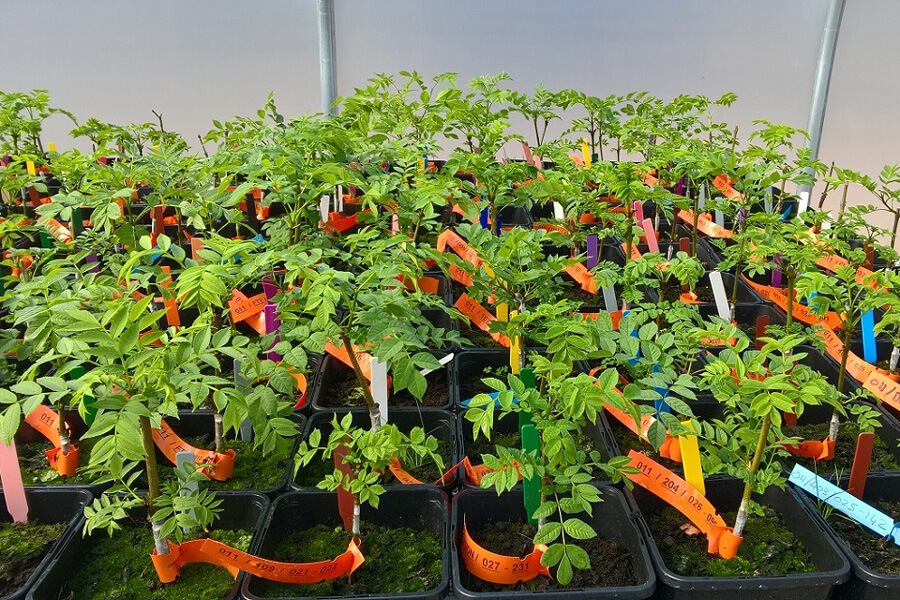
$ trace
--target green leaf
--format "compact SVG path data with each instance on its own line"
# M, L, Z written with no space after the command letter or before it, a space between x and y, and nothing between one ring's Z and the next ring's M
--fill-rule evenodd
M586 551L578 545L572 544L567 544L565 550L565 554L571 562L574 567L580 569L590 569L590 560Z
M537 533L534 538L534 544L548 544L556 540L559 536L563 527L559 522L549 522L544 525Z
M557 570L557 579L561 584L566 585L572 581L573 573L571 562L567 556L563 556L561 561Z
M563 524L563 528L568 535L576 539L588 539L596 537L596 533L591 526L580 519L574 517L566 520Z

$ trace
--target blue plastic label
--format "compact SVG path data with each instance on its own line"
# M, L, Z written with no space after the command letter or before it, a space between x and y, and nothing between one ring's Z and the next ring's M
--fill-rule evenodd
M888 516L847 492L832 484L799 464L795 464L789 478L790 482L852 518L860 524L885 538L890 537L894 543L900 546L900 540L897 535L900 524L896 523Z

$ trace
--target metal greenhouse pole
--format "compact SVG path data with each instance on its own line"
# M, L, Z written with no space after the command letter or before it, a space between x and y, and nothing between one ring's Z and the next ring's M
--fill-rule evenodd
M337 96L336 77L334 0L318 0L318 30L320 65L321 111L327 114L336 114L337 111L333 104Z

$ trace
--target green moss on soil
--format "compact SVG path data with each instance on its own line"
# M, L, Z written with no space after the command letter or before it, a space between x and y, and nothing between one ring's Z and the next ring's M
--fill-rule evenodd
M24 485L46 485L50 486L65 485L89 485L100 478L102 474L90 474L85 472L85 467L89 462L91 451L96 442L94 438L79 441L76 445L79 451L79 467L74 477L66 477L61 475L49 465L45 452L53 448L52 444L45 440L37 440L32 442L16 444Z
M363 536L361 548L365 561L349 580L345 577L313 584L291 585L254 578L250 585L250 592L261 597L345 596L371 594L422 593L439 586L442 575L442 546L440 537L426 530L377 525L365 521L360 525ZM289 562L310 562L332 559L346 550L351 536L340 527L318 525L312 528L288 532L267 558Z
M591 570L574 569L573 579L568 585L564 586L554 579L543 576L511 585L499 585L483 581L470 573L464 568L460 575L463 586L472 591L486 593L517 591L536 591L556 589L632 586L637 584L629 552L614 542L595 537L589 540L580 540L576 543L587 552L590 559ZM502 555L523 557L532 551L534 546L532 541L537 529L535 525L525 523L504 521L489 523L478 531L469 531L475 542L486 549Z
M852 550L866 566L876 572L891 575L900 575L900 547L892 541L888 541L852 520L838 511L833 511L828 519L829 525L845 540ZM895 522L900 521L900 502L877 501L869 503L882 512L889 515Z
M219 600L227 596L234 584L234 578L223 568L205 564L193 564L183 567L176 582L164 585L159 581L149 556L153 549L153 540L149 525L132 525L125 526L111 538L101 533L94 537L90 549L81 557L71 578L63 587L59 597L75 600ZM245 530L210 530L208 537L244 551L249 549L252 533Z
M781 459L791 468L794 461L826 477L834 472L845 478L849 476L855 453L856 443L860 430L857 424L849 422L843 422L840 427L835 447L835 458L829 461L818 461L793 455L789 458ZM885 441L880 434L881 428L875 429L876 437L869 470L895 470L900 469L900 465ZM787 433L792 436L796 436L808 441L815 440L824 440L828 435L830 423L826 423L803 425L788 429Z
M42 523L32 520L26 523L3 523L0 527L0 596L5 596L14 592L24 585L34 571L66 529L67 523Z
M681 528L688 522L684 516L673 508L667 506L656 512L643 512L666 566L677 574L694 577L744 577L775 576L817 572L816 567L812 557L801 541L794 536L781 518L774 510L764 507L765 515L751 514L748 518L742 542L737 557L727 560L707 552L707 539L701 532L690 536ZM734 523L735 512L722 515L727 523Z
M252 443L228 438L225 442L225 450L234 449L235 459L232 477L226 481L209 481L206 485L215 490L242 490L261 491L270 490L279 486L284 476L294 443L293 440L285 440L270 454L264 455L261 449L253 447ZM214 440L212 434L185 438L186 442L194 447L208 449L214 448ZM173 481L175 476L174 466L167 461L158 463L161 481Z

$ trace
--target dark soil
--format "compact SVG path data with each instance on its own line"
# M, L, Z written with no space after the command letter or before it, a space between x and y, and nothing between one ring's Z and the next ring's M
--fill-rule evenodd
M171 584L161 584L150 559L153 548L153 540L149 524L133 524L125 526L110 539L103 532L95 535L96 540L86 554L81 557L71 578L63 587L59 598L78 600L220 600L230 592L234 584L234 578L223 568L205 564L190 564L182 567L178 579ZM251 532L239 530L211 530L208 537L244 551L248 551L252 536Z
M849 477L856 449L856 442L861 429L855 423L843 422L840 427L835 447L835 458L830 461L814 461L810 459L792 455L787 461L793 461L821 474L838 473L844 478ZM900 465L890 450L887 444L876 429L876 437L870 465L870 470L893 470L900 469ZM806 441L823 440L827 437L829 429L829 422L818 424L803 425L786 429L789 435L799 437Z
M891 371L890 366L890 359L883 359L876 362L875 366L885 371L892 372L890 373L900 374L900 372L896 371Z
M25 523L3 523L0 527L0 596L5 596L14 592L23 586L34 571L66 529L67 523L45 524L32 520Z
M361 548L365 561L349 580L345 577L313 584L298 585L286 584L254 578L249 589L255 596L280 598L287 597L351 596L370 594L420 593L433 589L440 583L442 575L442 545L440 537L428 530L378 525L364 521L361 525L363 536ZM346 551L351 536L341 528L318 525L312 528L288 532L267 557L276 560L291 562L310 562L331 559Z
M45 485L49 486L66 485L90 485L103 475L98 473L90 474L84 471L89 462L91 451L97 440L93 438L79 441L75 444L79 450L79 467L74 477L66 477L61 475L49 465L45 451L52 449L53 445L48 440L40 440L24 443L17 442L16 446L24 485Z
M481 375L476 377L460 377L459 388L460 386L460 400L464 401L468 400L481 393L490 393L496 391L483 383L482 379L490 377L506 382L510 371L509 365L501 365L495 367L489 366L484 368Z
M350 368L340 366L338 371L332 373L323 389L321 397L321 404L325 407L365 407L363 392L355 375ZM446 405L449 401L449 386L446 367L434 371L426 376L427 388L421 402L417 401L413 395L406 390L396 394L392 394L389 399L389 406L426 406L441 407Z
M279 487L284 477L294 444L292 438L277 445L274 452L265 456L260 448L254 448L252 443L228 438L225 442L225 450L233 449L235 453L234 469L231 478L226 481L209 481L208 486L213 489L222 490L247 490L266 491ZM197 448L211 449L215 447L212 434L185 438L187 443ZM167 460L158 463L159 474L162 481L173 481L175 476L175 467Z
M794 536L780 516L774 510L763 507L765 515L751 514L748 518L743 539L736 557L727 560L707 552L707 537L701 533L690 536L682 528L688 521L684 516L673 508L667 506L658 511L651 512L645 511L644 516L666 566L676 574L693 577L748 577L771 576L817 572L816 567L812 557L801 541ZM722 515L727 523L734 523L735 512Z
M663 299L671 303L679 303L681 294L685 293L684 289L676 283L672 283L667 286L663 295ZM694 290L698 297L698 301L704 303L712 303L715 301L711 287L707 284L700 283Z
M476 327L473 327L465 321L460 321L460 328L461 336L471 342L471 347L478 348L504 348L504 346L496 341L486 332Z
M479 579L463 568L460 576L463 586L474 592L489 593L516 591L535 591L555 589L613 587L620 587L636 585L637 581L632 568L632 562L628 551L614 542L597 537L587 540L581 540L577 542L588 554L592 566L589 570L575 569L572 581L564 586L558 583L555 578L539 576L529 581L508 585L493 584ZM502 555L524 557L534 549L533 538L537 530L535 525L524 523L503 521L490 523L477 532L470 532L475 542L488 550Z
M881 538L870 530L863 527L851 519L835 510L828 519L829 525L845 540L852 550L867 567L877 572L892 575L900 575L900 546L893 542ZM895 522L900 521L900 502L877 501L870 504L891 517Z

